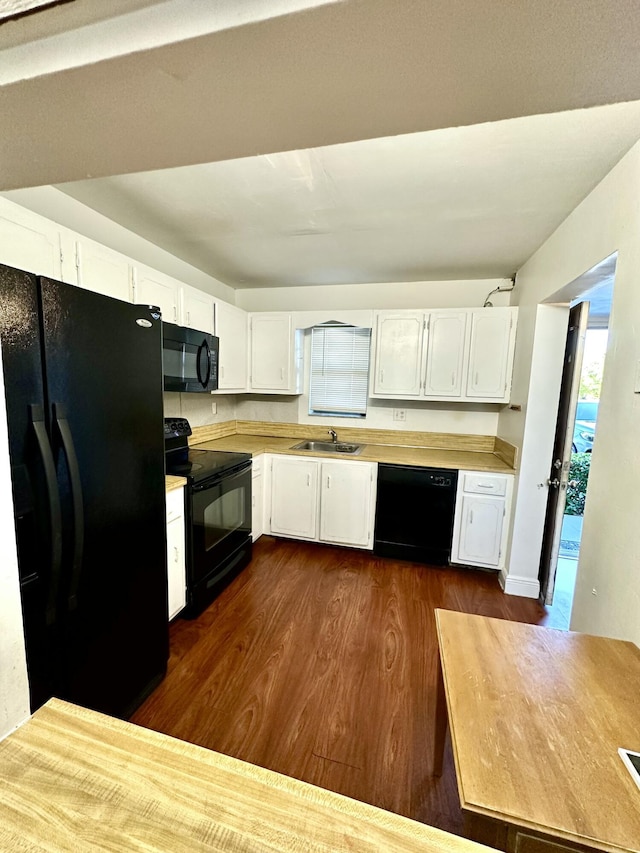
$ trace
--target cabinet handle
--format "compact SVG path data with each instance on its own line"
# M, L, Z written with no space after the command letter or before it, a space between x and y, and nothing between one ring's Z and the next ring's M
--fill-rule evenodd
M473 522L473 510L470 511L469 519L469 523L472 524Z
M175 304L173 306L173 317L175 323L177 320L177 308Z
M187 324L189 327L190 323L190 313L188 310L186 313L186 318Z
M327 489L331 488L330 487L330 485L331 479L329 474L327 477Z
M309 472L307 475L307 486L310 487L311 485L311 476Z
M380 382L383 383L384 381L384 369L381 369L380 372Z
M252 495L252 507L255 508L256 502L256 496L254 495Z
M178 563L179 553L178 548L174 546L174 562L177 563Z
M284 372L284 367L281 367L280 372L280 377L282 381L284 380L284 376L285 370Z
M453 371L451 377L451 386L454 387L455 385L455 371Z
M220 378L223 379L224 379L224 375L225 369L223 365L220 365Z
M475 384L477 387L479 380L479 374L476 370L475 377Z
M491 485L478 483L477 486L478 488L487 489L493 489L493 486Z

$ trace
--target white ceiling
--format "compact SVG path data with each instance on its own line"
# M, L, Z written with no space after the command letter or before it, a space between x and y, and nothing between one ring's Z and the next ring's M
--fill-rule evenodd
M310 149L60 185L61 190L234 288L475 278L510 277L640 137L640 102L589 109Z
M0 32L0 190L53 184L235 287L511 275L640 135L637 100L640 96L640 21L636 0L506 2L499 0L234 0L114 0L111 4L69 3L2 25Z

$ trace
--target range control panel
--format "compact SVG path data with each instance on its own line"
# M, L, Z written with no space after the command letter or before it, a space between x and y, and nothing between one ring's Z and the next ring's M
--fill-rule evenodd
M187 419L183 418L164 418L164 435L165 439L170 438L186 437L192 435L192 430Z

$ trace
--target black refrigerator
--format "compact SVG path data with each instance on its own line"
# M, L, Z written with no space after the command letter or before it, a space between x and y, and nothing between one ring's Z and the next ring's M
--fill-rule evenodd
M53 695L125 719L165 676L168 655L167 586L161 319L157 308L132 305L66 284L0 265L0 326L23 619L32 712Z

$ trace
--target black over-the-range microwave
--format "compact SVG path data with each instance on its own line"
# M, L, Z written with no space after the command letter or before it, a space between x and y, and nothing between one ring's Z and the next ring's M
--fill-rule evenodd
M218 365L219 339L211 334L163 322L163 359L164 389L168 391L189 392L206 392L218 389Z

